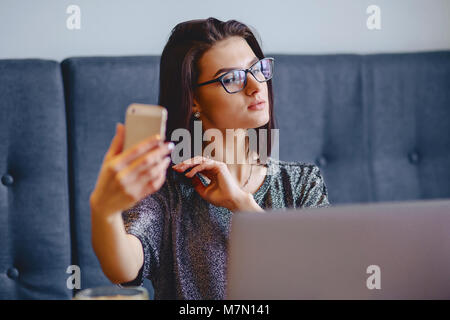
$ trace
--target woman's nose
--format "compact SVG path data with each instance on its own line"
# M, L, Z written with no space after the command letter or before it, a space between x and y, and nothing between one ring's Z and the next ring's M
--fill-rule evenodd
M265 84L257 81L253 75L249 72L247 75L247 84L245 89L251 93L256 90L260 91L261 90L261 86Z

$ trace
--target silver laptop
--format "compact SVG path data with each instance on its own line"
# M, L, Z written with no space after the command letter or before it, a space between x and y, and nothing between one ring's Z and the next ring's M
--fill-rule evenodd
M226 299L450 299L450 199L349 205L336 205L330 208L315 208L266 211L262 213L239 213L233 215L228 248L227 283Z

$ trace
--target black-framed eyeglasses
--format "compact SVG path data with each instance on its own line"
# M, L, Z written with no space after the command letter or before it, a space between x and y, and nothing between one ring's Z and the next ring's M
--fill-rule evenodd
M274 70L274 58L270 57L266 57L254 63L250 68L246 69L238 69L232 70L226 73L215 79L195 85L198 87L212 83L220 82L226 91L231 94L236 93L244 89L247 83L247 73L250 72L257 81L261 83L272 79Z

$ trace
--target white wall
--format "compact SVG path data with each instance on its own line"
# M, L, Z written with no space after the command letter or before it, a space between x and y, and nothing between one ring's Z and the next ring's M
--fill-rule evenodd
M239 0L48 0L0 0L0 58L43 58L59 60L73 56L120 55L160 55L172 27L182 21L213 16L221 20L236 19L253 26L261 35L263 50L267 53L363 53L450 50L450 0ZM68 30L66 26L67 15L66 8L73 3L81 8L81 30ZM365 9L373 3L381 8L381 30L368 30L366 23L368 16Z

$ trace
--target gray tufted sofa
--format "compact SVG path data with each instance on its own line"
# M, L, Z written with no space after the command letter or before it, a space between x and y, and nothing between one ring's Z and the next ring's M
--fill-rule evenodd
M67 268L72 265L80 266L82 288L111 284L102 272L91 245L89 196L94 186L103 157L114 134L116 122L123 122L125 109L131 102L158 103L159 56L69 58L61 62L36 59L0 60L0 230L0 299L71 299L75 291L67 288ZM275 57L275 76L273 80L276 118L280 132L280 159L285 160L311 162L319 165L328 187L330 203L334 204L450 198L450 51L420 53L357 55L267 55ZM151 282L144 285L152 292Z

